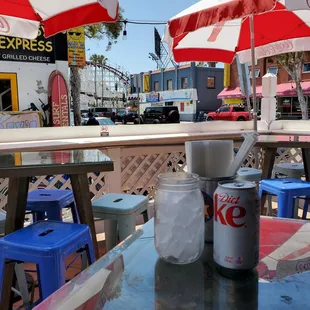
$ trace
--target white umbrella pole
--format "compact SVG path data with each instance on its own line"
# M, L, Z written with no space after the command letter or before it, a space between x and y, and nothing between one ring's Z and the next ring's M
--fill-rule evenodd
M257 111L256 92L256 76L255 63L256 59L255 54L255 43L254 24L254 19L253 15L250 15L250 31L251 49L252 69L252 78L253 98L253 120L254 132L257 132Z
M255 62L256 64L255 49L255 44L254 23L254 19L253 15L250 15L250 32L251 48L252 68L252 78L253 98L253 126L254 132L257 132L258 128L257 121L257 111L256 92L256 72L255 67L256 69ZM259 166L258 157L258 149L254 147L255 166L256 170Z

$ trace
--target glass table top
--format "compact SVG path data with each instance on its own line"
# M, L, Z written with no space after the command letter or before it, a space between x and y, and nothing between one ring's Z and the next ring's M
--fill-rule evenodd
M304 221L292 220L284 220L273 218L261 218L260 262L257 269L245 278L232 280L221 276L217 271L212 258L213 248L211 244L206 244L205 250L200 260L190 265L177 266L168 264L159 259L154 246L154 222L151 221L120 245L108 253L89 268L63 287L49 298L35 308L36 310L62 309L66 310L73 309L83 310L90 309L126 310L147 309L167 310L174 309L255 310L309 309L310 297L308 293L310 285L310 224Z
M58 173L67 173L71 172L74 173L73 167L80 169L79 172L83 171L88 172L113 171L113 161L107 156L99 150L93 149L95 150L76 150L54 151L28 152L4 153L0 153L0 177L8 177L14 173L14 176L22 174L28 174L21 171L33 172L32 176L37 174L37 170L51 170L57 168Z

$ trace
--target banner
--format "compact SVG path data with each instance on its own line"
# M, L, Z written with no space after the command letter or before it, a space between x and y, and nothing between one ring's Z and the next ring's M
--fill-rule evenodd
M159 101L160 94L156 92L152 92L146 95L146 102L159 102L160 100Z
M144 92L150 92L150 77L149 75L145 75L144 77L143 75L143 83L144 81L143 86Z
M85 48L85 32L84 27L78 27L80 28L75 28L68 31L67 33L68 55L68 65L70 66L79 67L83 67L86 65Z
M230 87L231 75L231 68L230 64L224 64L224 87Z
M33 128L42 127L42 117L41 112L0 112L0 129L10 129L29 128Z

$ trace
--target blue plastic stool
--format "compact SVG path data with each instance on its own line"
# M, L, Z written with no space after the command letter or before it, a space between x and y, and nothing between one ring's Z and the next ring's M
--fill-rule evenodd
M79 219L78 214L75 203L74 198L73 192L69 190L53 190L44 189L32 191L28 193L27 208L26 206L27 211L30 211L34 212L34 222L37 221L45 220L45 215L48 220L57 221L62 221L62 208L71 208L72 216L74 222L79 224Z
M301 180L295 179L273 179L269 180L265 180L261 181L260 185L259 194L261 198L264 192L266 192L278 196L278 212L277 217L290 218L294 217L294 198L303 196L306 197L310 197L310 182L305 182ZM306 200L304 209L308 209L308 201Z
M45 299L58 289L65 284L65 259L73 253L82 249L87 252L89 265L95 261L94 251L90 231L87 225L49 221L41 221L26 227L10 234L0 239L0 291L1 293L4 273L5 261L6 259L33 263L37 264L39 280L41 301Z

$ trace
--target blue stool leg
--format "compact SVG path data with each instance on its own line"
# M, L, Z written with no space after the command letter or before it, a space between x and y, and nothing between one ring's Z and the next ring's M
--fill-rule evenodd
M78 213L75 202L74 202L72 203L71 203L69 207L71 208L71 211L74 224L75 223L80 223L80 221Z
M86 242L87 250L87 254L89 265L93 264L95 261L95 255L93 245L92 239L90 234L89 232L89 237L87 237Z
M5 258L2 251L0 251L0 301L1 299L1 295L3 283L4 277L5 260Z
M57 221L62 222L62 209L58 207L52 207L54 208L50 208L47 212L47 216L48 220L53 221Z
M294 197L289 195L288 193L283 193L283 192L278 194L278 211L277 215L278 217L287 218L291 218L294 212Z
M264 190L262 185L260 185L258 194L260 198L260 202L262 199L263 194L267 195L268 206L267 207L267 216L272 216L272 199L271 201L272 197L268 194L268 192Z
M65 284L65 262L54 257L51 259L44 258L44 261L40 262L38 267L38 271L40 286L40 295L43 301L62 286Z
M307 219L308 207L309 203L307 199L307 197L305 200L303 212L302 219L305 220Z

